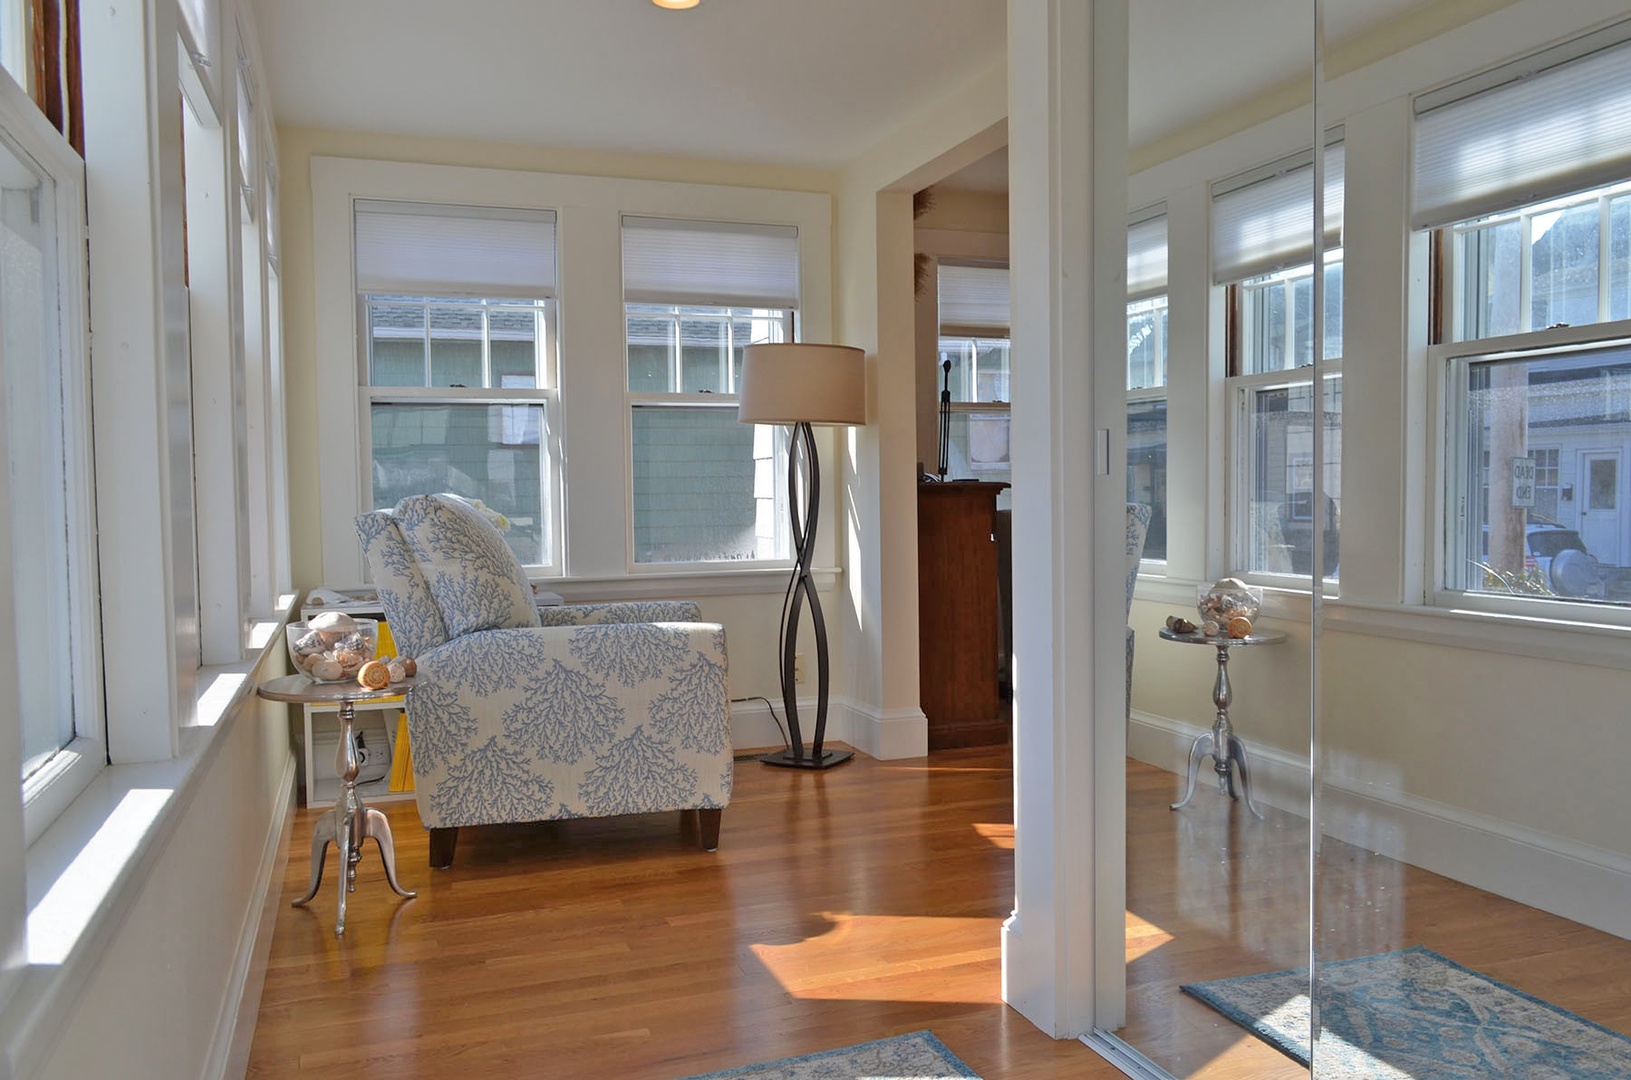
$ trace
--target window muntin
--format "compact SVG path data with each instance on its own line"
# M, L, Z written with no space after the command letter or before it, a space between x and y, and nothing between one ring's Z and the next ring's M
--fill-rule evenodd
M1342 250L1334 249L1325 253L1325 303L1322 360L1322 406L1316 415L1311 380L1286 377L1313 364L1313 267L1310 263L1244 281L1234 288L1239 334L1225 387L1235 401L1236 507L1236 565L1248 573L1281 574L1306 578L1312 573L1315 526L1324 532L1322 578L1334 583L1340 574L1342 284ZM1323 426L1322 509L1314 506L1314 425Z
M448 492L479 500L508 523L504 538L525 567L556 566L557 469L551 418L557 399L552 387L551 302L390 295L363 298L367 342L371 503L386 508L408 495Z
M1625 473L1631 453L1631 338L1569 345L1545 345L1519 352L1450 354L1445 360L1447 440L1444 588L1467 593L1631 607L1631 576L1618 568L1631 565L1631 537L1625 514L1631 507L1631 480ZM1514 469L1513 459L1528 462L1534 473L1532 484Z
M1277 373L1310 366L1313 360L1313 293L1312 264L1305 265L1245 281L1240 285L1241 359L1240 373L1254 375ZM1340 360L1342 353L1342 290L1343 266L1341 249L1326 253L1323 361Z
M787 428L774 425L741 425L737 420L736 403L745 345L791 341L794 321L792 310L630 303L625 305L631 450L631 498L634 561L637 565L784 560L791 557L785 498Z
M1147 299L1130 302L1127 306L1128 338L1127 385L1129 391L1163 388L1167 385L1168 298L1165 294Z
M1581 326L1631 317L1631 181L1456 224L1449 228L1453 303L1452 341L1465 341L1534 331L1560 325Z
M739 424L736 409L744 348L749 344L793 342L800 281L798 230L792 226L624 215L622 224L628 431L631 563L635 566L783 561L792 557L786 501L787 429L780 426Z
M1010 343L1007 338L985 337L944 337L939 338L940 378L944 388L949 389L953 404L1008 404L1011 392ZM948 374L943 367L948 360L952 365Z

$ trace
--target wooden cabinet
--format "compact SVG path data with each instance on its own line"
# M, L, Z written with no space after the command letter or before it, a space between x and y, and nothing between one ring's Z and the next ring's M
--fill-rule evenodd
M928 721L929 750L1007 743L1011 716L999 690L1000 642L998 551L996 540L996 497L1007 484L983 482L920 483L918 490L918 519L921 704Z

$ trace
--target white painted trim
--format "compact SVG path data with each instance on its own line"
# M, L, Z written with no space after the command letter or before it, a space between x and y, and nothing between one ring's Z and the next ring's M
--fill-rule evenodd
M540 587L560 593L569 604L630 600L650 600L735 595L781 595L787 588L791 573L790 565L744 570L721 570L686 572L639 573L622 576L554 578L534 579ZM824 597L836 585L842 569L817 567L813 572L819 593Z
M275 789L277 793L251 897L260 898L261 902L247 909L216 1028L202 1075L207 1080L245 1076L257 1020L278 909L281 905L282 882L290 851L295 809L296 760L291 754Z
M1631 857L1404 792L1339 775L1322 782L1323 803L1319 816L1326 835L1623 938L1631 936ZM1247 742L1256 801L1301 816L1307 816L1308 759ZM1129 756L1176 774L1175 785L1185 774L1189 744L1205 728L1135 710L1129 726ZM1206 788L1211 775L1203 774L1195 798L1217 796Z
M845 698L843 704L847 742L875 759L886 760L922 757L928 755L928 720L919 706L877 710L867 703Z
M927 755L927 719L918 707L880 710L849 697L835 695L830 697L825 741L844 743L871 757L884 760L920 757ZM782 703L779 698L774 701L775 718L765 700L757 697L733 702L731 708L732 742L737 751L778 748L786 744ZM803 740L808 745L812 737L816 700L813 696L797 698Z

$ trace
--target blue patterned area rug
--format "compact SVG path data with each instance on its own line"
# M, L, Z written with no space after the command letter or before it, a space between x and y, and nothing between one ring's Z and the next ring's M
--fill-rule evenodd
M1315 1073L1322 1080L1631 1080L1631 1039L1460 965L1422 946L1320 965L1322 1030L1315 1050ZM1306 968L1180 986L1184 991L1305 1065L1309 1062L1309 1006Z
M895 1037L817 1053L691 1077L686 1080L980 1080L979 1076L958 1058L929 1031L925 1030Z

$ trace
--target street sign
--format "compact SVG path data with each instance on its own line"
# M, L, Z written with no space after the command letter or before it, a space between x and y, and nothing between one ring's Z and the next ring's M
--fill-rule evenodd
M1532 508L1534 504L1534 491L1536 476L1536 462L1531 458L1526 456L1512 459L1511 465L1512 479L1512 508Z

